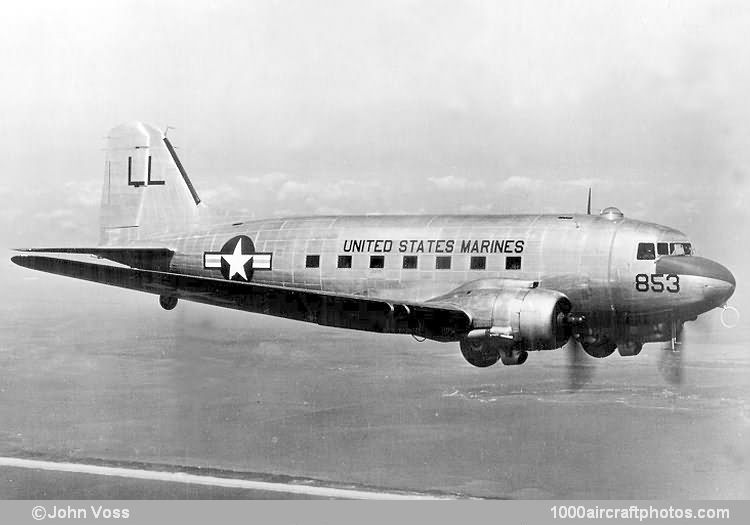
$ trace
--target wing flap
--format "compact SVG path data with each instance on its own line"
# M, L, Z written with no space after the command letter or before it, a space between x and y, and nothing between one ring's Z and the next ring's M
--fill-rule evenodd
M16 264L31 269L154 294L171 296L187 300L230 308L272 315L329 326L378 332L412 334L443 341L455 340L470 331L471 319L462 309L448 305L434 305L423 303L392 302L382 299L254 283L248 283L142 269L128 268L36 255L18 255L10 259Z

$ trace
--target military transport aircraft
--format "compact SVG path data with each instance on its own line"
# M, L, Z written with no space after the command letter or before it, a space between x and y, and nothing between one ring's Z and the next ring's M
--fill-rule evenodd
M591 356L603 359L617 350L621 356L636 356L646 342L666 342L666 353L678 361L683 323L725 303L735 289L735 277L721 264L694 254L690 238L673 228L627 218L613 206L596 215L588 214L531 215L411 215L323 216L242 220L220 225L209 225L205 208L168 138L158 129L142 122L118 126L108 134L101 211L100 245L90 248L33 248L19 251L35 253L11 257L16 264L37 270L156 294L162 307L171 311L180 299L343 328L402 334L444 342L457 342L466 361L477 367L524 364L530 351L559 349L570 342L575 356L582 349ZM97 259L75 257L71 254L87 254Z

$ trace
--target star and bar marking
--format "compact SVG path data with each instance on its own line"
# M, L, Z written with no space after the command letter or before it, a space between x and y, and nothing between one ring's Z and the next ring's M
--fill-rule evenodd
M220 251L216 252L208 251L204 253L204 269L220 269L224 278L229 280L250 281L255 270L272 270L272 252L255 252L254 242L248 237L243 235L234 237L225 243Z

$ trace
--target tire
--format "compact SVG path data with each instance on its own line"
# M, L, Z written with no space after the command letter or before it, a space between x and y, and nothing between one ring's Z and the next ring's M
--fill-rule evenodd
M484 368L491 366L497 363L500 358L501 353L499 348L485 339L471 341L467 339L461 339L460 346L461 352L466 361L475 367Z

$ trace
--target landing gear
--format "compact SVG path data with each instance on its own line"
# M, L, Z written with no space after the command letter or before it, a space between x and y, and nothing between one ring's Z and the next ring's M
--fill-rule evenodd
M500 359L501 351L500 347L487 339L479 339L473 340L465 338L460 341L461 353L468 363L476 367L484 368L494 365Z
M504 365L520 365L525 363L528 357L528 352L521 350L513 350L506 352L501 353L501 360Z
M459 342L462 354L467 361L474 366L482 368L488 367L496 364L499 360L505 365L519 365L524 363L528 357L528 352L512 348L500 341L487 338L477 339L465 338Z
M163 295L159 297L159 302L162 308L166 310L170 310L174 309L177 305L178 301L178 297L166 296Z
M592 341L587 341L588 337L584 337L580 342L585 352L589 355L596 358L605 358L612 354L616 348L616 344L605 337L592 338Z
M624 357L627 356L634 356L638 355L641 351L643 346L643 342L639 341L628 341L626 342L622 342L617 344L617 349L620 355Z

